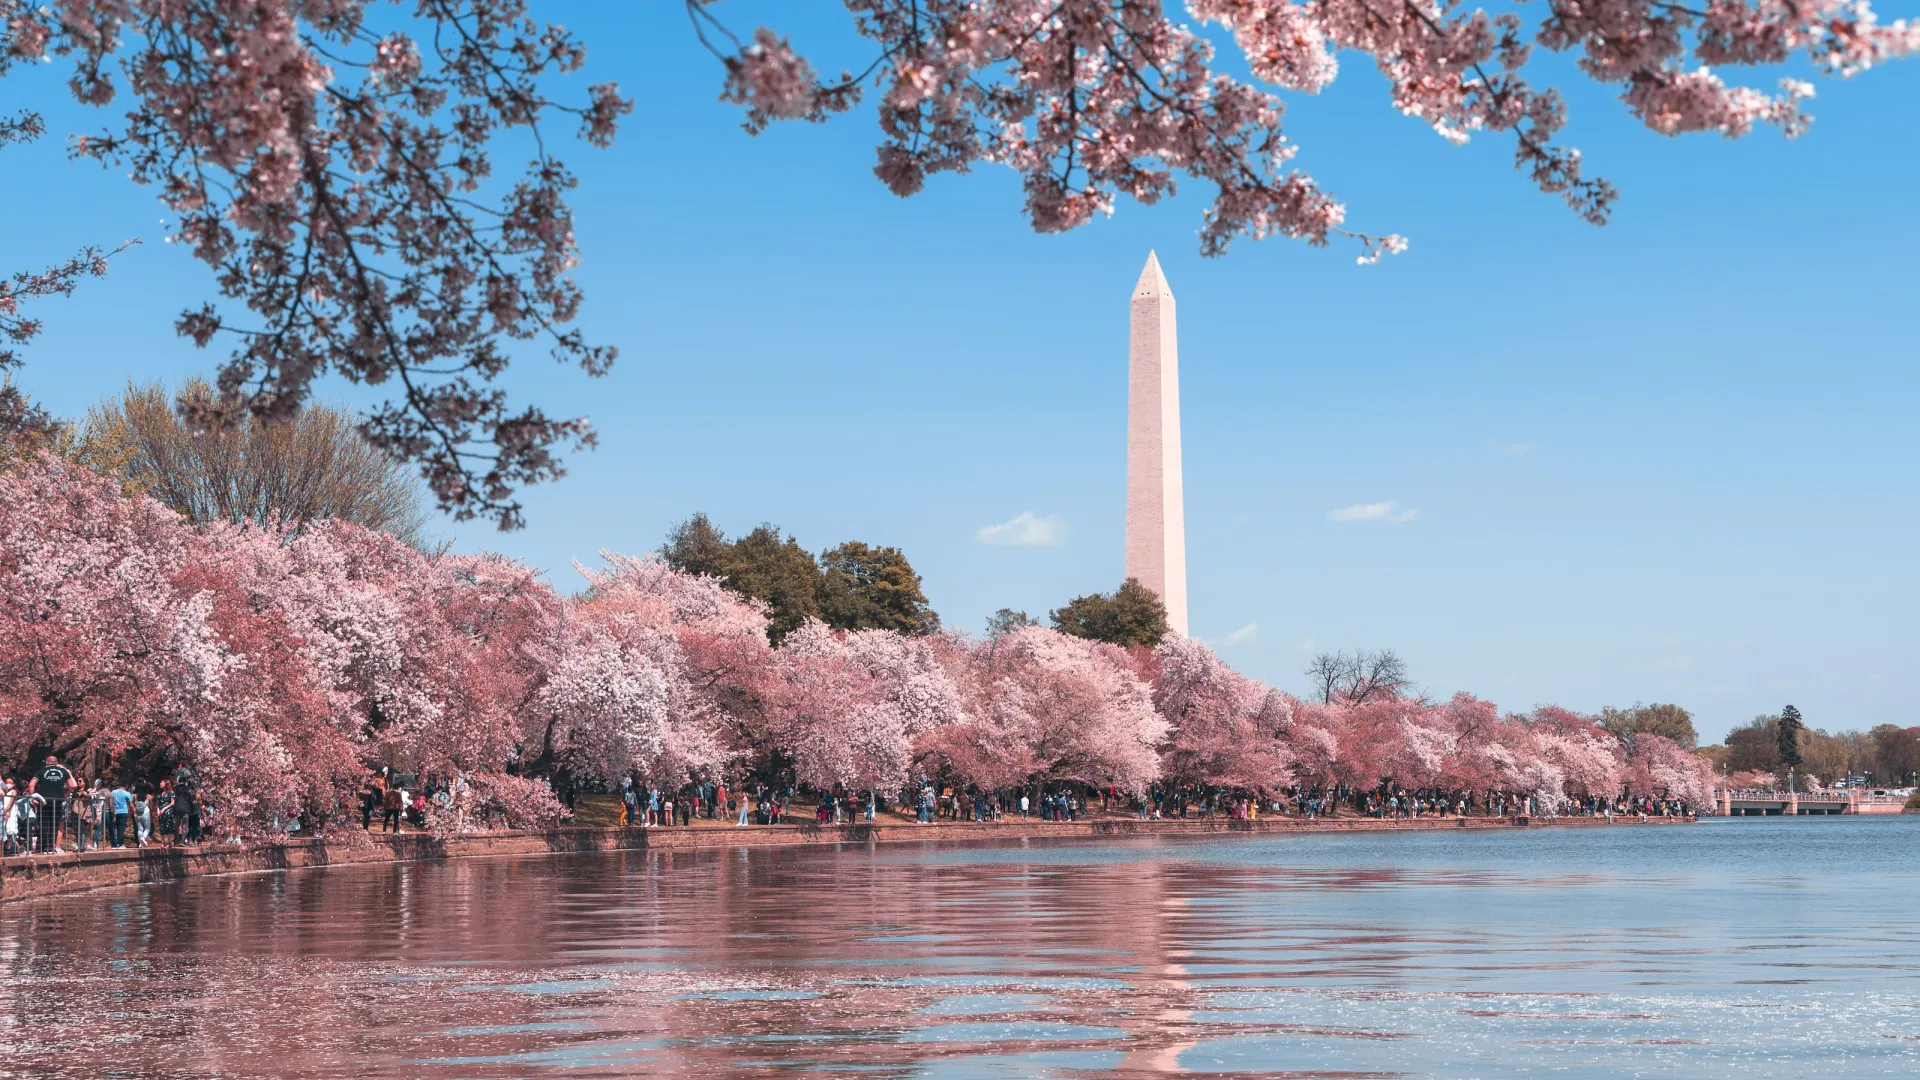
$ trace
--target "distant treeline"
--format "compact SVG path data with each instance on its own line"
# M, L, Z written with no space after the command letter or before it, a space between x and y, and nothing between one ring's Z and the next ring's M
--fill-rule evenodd
M1731 774L1766 773L1783 777L1790 768L1801 778L1812 777L1829 784L1849 776L1864 776L1874 785L1903 786L1914 783L1920 770L1920 728L1883 724L1864 732L1856 730L1834 733L1807 727L1798 710L1789 704L1780 714L1760 716L1730 733L1725 744L1706 747L1701 751Z

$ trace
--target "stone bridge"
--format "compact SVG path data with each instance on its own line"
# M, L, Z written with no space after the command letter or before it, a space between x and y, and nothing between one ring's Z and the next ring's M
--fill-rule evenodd
M1904 808L1905 798L1900 796L1875 796L1857 789L1797 793L1766 790L1721 790L1717 792L1720 813L1732 816L1761 816L1899 813Z

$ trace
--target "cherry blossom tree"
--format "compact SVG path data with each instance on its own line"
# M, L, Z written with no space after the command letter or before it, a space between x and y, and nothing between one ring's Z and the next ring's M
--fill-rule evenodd
M556 665L541 698L544 750L588 775L610 780L633 771L667 788L722 773L733 754L728 738L739 730L713 689L731 667L715 653L751 649L762 667L765 663L764 613L752 604L723 591L716 580L674 572L655 557L636 559L603 552L612 569L604 572L582 570L592 584L587 594L569 605Z
M549 733L553 755L583 775L609 780L634 772L670 789L696 778L717 774L728 758L720 734L700 707L699 695L687 677L683 654L671 628L570 619L558 662L540 700L550 718Z
M344 729L350 732L361 767L383 763L450 784L458 780L470 803L454 808L451 825L467 826L467 811L488 802L495 815L522 826L548 823L560 812L550 794L525 791L504 770L524 764L525 713L543 686L552 662L560 602L527 568L494 556L429 556L374 530L330 521L279 538L286 564L274 586L290 632L300 641Z
M1502 724L1497 705L1461 691L1433 711L1435 725L1445 731L1454 746L1443 774L1445 786L1473 790L1512 787L1515 760L1501 742Z
M281 530L221 523L190 531L181 521L189 555L173 580L175 595L188 597L182 610L204 612L189 687L179 697L178 730L151 724L135 744L148 756L172 757L193 766L205 790L216 793L225 828L235 833L261 831L301 814L319 825L348 803L366 772L361 724L335 691L336 672L327 661L336 653L304 604L304 592L287 588L294 562Z
M138 743L152 724L184 737L183 715L194 692L218 687L231 662L211 636L206 599L179 595L173 581L187 559L187 539L173 515L152 500L128 500L109 482L42 452L0 475L0 682L0 737L11 754L46 746L63 755L119 752Z
M1228 668L1209 647L1191 638L1173 635L1152 651L1159 670L1153 682L1154 705L1171 726L1171 739L1161 755L1164 774L1174 782L1242 788L1276 790L1291 784L1297 756L1285 737L1293 723L1292 707L1283 695Z
M509 740L518 747L519 765L528 765L528 747L537 744L538 700L558 664L568 605L530 566L496 554L463 555L442 553L429 558L437 575L436 605L469 648L478 653L479 664L470 671L471 691L480 707L509 725Z
M1640 733L1631 739L1623 765L1624 783L1631 794L1684 800L1690 807L1701 808L1712 805L1717 781L1710 763L1702 757L1681 747L1669 738L1649 733Z
M297 409L323 372L397 390L367 417L365 433L381 447L418 463L442 506L461 518L485 516L511 528L521 520L514 488L561 474L558 448L592 443L587 423L512 405L496 384L516 340L543 340L555 358L601 375L615 355L569 328L582 299L569 274L578 257L567 198L575 179L541 134L551 116L571 117L588 143L604 147L631 106L611 84L596 84L573 105L548 96L550 77L580 69L586 52L562 27L533 21L521 0L425 0L405 8L357 0L0 0L0 70L57 59L70 63L75 99L99 107L121 100L121 125L74 141L73 152L126 170L136 182L154 186L174 219L172 235L212 269L223 301L183 313L176 329L203 347L223 335L233 343L207 423L240 410L280 418ZM15 320L16 296L66 291L81 272L99 272L104 254L90 248L68 265L0 290L0 320ZM516 180L493 181L494 140L517 129L532 161ZM0 142L36 136L45 124L30 110L0 126ZM0 329L18 341L29 323L0 321Z
M964 698L946 663L957 643L949 638L909 636L890 630L836 631L813 619L786 637L774 657L780 681L772 710L770 736L790 759L800 781L822 788L893 789L905 783L913 772L923 738L966 722Z
M816 620L809 620L785 638L775 657L783 685L774 728L775 737L791 758L799 781L820 788L898 787L906 781L912 761L913 743L925 714L904 707L889 671L874 662L895 660L885 639L898 637L887 631L836 632ZM880 641L861 641L872 634Z
M1624 0L1549 5L1533 23L1517 10L1490 11L1443 0L1186 0L1186 12L1234 41L1257 83L1237 78L1215 63L1213 39L1179 23L1169 0L845 0L856 28L877 53L862 71L824 80L779 32L763 27L744 39L722 23L713 0L685 0L695 31L726 67L724 97L742 106L751 133L777 120L817 120L852 109L869 88L875 93L882 139L874 172L896 195L912 195L933 175L995 162L1021 174L1029 219L1040 232L1067 230L1112 210L1121 194L1149 204L1173 192L1180 173L1214 193L1200 232L1203 254L1220 254L1237 237L1284 236L1323 245L1336 235L1359 241L1362 262L1405 247L1402 238L1349 232L1345 207L1293 163L1299 148L1283 133L1283 102L1268 88L1314 94L1334 81L1341 52L1359 53L1388 80L1391 105L1455 144L1486 131L1511 139L1517 168L1590 222L1605 223L1617 194L1611 184L1589 173L1579 152L1557 141L1567 113L1560 94L1527 78L1535 50L1572 55L1583 75L1614 87L1633 116L1662 135L1710 130L1732 138L1768 124L1791 136L1805 130L1811 85L1788 77L1772 93L1724 82L1717 70L1783 63L1798 54L1813 71L1847 76L1920 47L1920 24L1882 24L1862 0L1779 3L1733 0L1702 5Z
M953 725L955 738L946 740L947 756L971 771L968 778L989 787L1040 779L1075 780L1139 793L1161 776L1158 750L1170 731L1167 721L1154 709L1151 686L1140 677L1126 649L1037 627L1023 627L1006 633L976 652L967 721Z
M1273 791L1286 786L1520 791L1547 799L1626 792L1706 803L1712 795L1712 766L1664 737L1643 732L1616 739L1586 715L1550 705L1504 718L1492 703L1461 693L1442 703L1393 693L1301 703L1233 671L1201 643L1173 636L1148 651L1012 624L983 641L882 630L838 631L810 619L772 648L765 605L731 593L715 578L673 570L658 558L604 553L581 595L560 597L528 566L494 555L426 554L377 531L333 520L297 528L218 521L195 525L149 498L126 496L110 479L44 451L0 465L0 754L61 753L120 772L153 774L184 762L215 792L222 834L270 834L297 817L316 827L341 814L371 767L382 764L448 783L452 800L431 810L435 829L548 825L563 815L544 779L562 768L606 782L633 771L664 787L726 776L743 766L784 769L815 790L893 788L918 775L997 789L1039 781L1076 781L1140 792L1158 780Z
M764 754L773 745L771 729L783 685L766 632L767 606L727 590L718 578L673 570L655 553L637 557L602 550L606 570L576 566L590 584L585 594L569 603L569 621L624 643L630 653L646 638L647 655L657 658L663 677L669 674L670 706L689 728L661 745L681 747L665 768L668 773L712 772ZM569 625L569 640L577 644L588 631ZM658 762L634 767L657 769Z
M1598 727L1594 719L1556 706L1543 706L1532 711L1523 721L1529 738L1525 744L1532 756L1527 762L1537 775L1558 775L1567 794L1586 794L1609 797L1619 791L1622 765L1618 742Z
M1005 692L1001 681L1026 654L1016 649L1011 636L1023 626L1038 631L1039 627L1027 622L989 636L983 643L947 637L948 648L943 653L943 662L964 703L955 721L937 727L923 735L915 747L916 772L926 778L948 777L989 790L1011 788L1045 776L1046 765L1039 761L1025 725L1026 715L1022 711L1000 707Z
M1328 703L1294 702L1293 746L1302 764L1301 779L1313 787L1340 784L1367 790L1387 779L1395 779L1394 768L1406 763L1404 722L1420 705L1393 696L1358 702L1339 700Z
M382 589L356 589L344 560L319 551L347 535L399 547L380 535L344 526L321 528L292 541L282 533L220 523L196 530L150 498L127 499L111 481L45 453L0 476L0 579L6 582L0 650L0 738L12 754L46 746L88 762L102 757L144 771L177 762L191 765L218 794L223 829L253 833L302 813L324 821L357 783L377 742L403 730L457 731L441 704L457 652L408 650L419 614L395 609ZM414 724L382 731L369 717L408 717ZM499 767L503 757L473 761L475 768Z

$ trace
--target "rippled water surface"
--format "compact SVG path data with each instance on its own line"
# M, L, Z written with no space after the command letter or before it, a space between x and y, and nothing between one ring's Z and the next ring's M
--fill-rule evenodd
M529 1077L654 1076L1077 1077L1094 1076L1719 1077L1920 1075L1920 817L1720 820L1681 827L788 849L498 859L241 877L112 891L0 908L0 1076L256 1076Z

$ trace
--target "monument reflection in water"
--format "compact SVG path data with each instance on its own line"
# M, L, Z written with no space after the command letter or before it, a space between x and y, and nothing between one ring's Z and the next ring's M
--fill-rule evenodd
M1203 841L803 849L483 860L196 881L23 904L0 911L7 1075L523 1077L611 1075L973 1077L1211 1074L1217 1076L1911 1076L1920 1074L1920 934L1911 915L1920 819L1721 820L1682 828L1243 838Z

